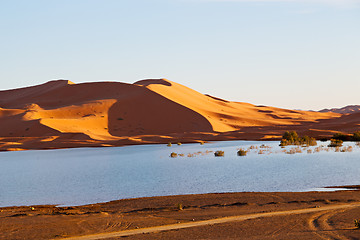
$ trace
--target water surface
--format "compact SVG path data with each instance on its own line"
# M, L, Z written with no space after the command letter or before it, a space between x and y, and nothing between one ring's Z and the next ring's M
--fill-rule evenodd
M148 145L106 148L88 148L7 152L0 153L0 206L46 204L69 205L76 205L101 202L126 198L216 192L271 191L308 191L327 186L351 185L360 183L359 173L360 165L360 148L354 146L354 152L328 152L324 151L311 154L304 153L291 155L282 153L277 142L228 141L204 144L184 144L180 146ZM252 152L245 157L238 157L236 154L238 147L247 148L252 145L260 146L262 143L272 147L272 154L259 154ZM213 153L202 156L170 158L170 153L174 152L188 154L206 150L210 151L225 150L225 157L214 157Z

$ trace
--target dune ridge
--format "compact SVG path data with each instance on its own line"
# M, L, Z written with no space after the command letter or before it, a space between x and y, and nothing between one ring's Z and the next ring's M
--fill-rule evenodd
M359 130L360 122L360 113L346 114L330 112L322 112L291 110L267 106L256 106L249 103L239 102L232 102L212 96L203 94L180 84L164 79L149 79L138 81L133 84L117 82L97 82L76 84L67 80L57 80L34 86L9 90L0 91L0 150L49 149L58 148L104 146L119 146L133 144L164 143L177 141L186 142L195 142L217 140L258 140L279 139L285 130L294 130L315 137L330 137L336 132L348 133Z

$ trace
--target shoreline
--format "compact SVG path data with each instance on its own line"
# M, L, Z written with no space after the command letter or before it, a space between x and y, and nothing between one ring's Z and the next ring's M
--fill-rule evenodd
M359 233L353 226L353 220L360 217L360 190L347 190L345 191L317 192L251 192L198 194L124 199L101 203L76 206L59 207L52 205L42 205L7 207L0 208L0 239L59 239L69 237L117 232L183 223L198 222L226 217L230 217L283 211L287 211L289 215L283 216L268 216L266 222L263 217L244 221L233 221L205 226L200 226L183 229L165 231L158 231L130 236L130 239L183 239L185 235L197 240L201 236L205 239L220 239L217 234L225 229L232 229L223 233L225 237L247 236L247 238L256 237L261 233L256 230L259 223L263 233L272 231L293 221L297 222L301 220L296 229L292 229L291 233L297 239L316 239L313 234L320 234L324 232L320 225L311 230L311 224L319 212L326 207L335 208L351 204L350 210L331 210L323 211L331 213L331 217L339 220L332 220L334 232L344 234L349 237ZM290 214L293 211L315 208L316 213L305 213L298 215ZM347 231L340 231L344 224ZM280 239L284 236L279 233L276 237ZM289 218L288 222L283 220L283 218ZM342 224L339 231L338 224Z
M193 196L197 195L201 196L205 195L218 194L232 194L253 193L257 194L264 193L272 193L276 194L289 193L287 194L296 193L311 193L315 192L322 193L341 192L354 191L360 191L360 185L345 185L343 186L329 186L317 188L312 189L304 191L274 191L268 192L264 191L264 192L255 191L233 192L219 192L197 193L184 194L170 195L159 195L151 196L137 197L123 198L91 203L79 204L46 204L48 203L40 204L32 204L18 205L0 206L0 209L11 208L33 207L40 206L45 206L61 208L74 207L83 207L92 206L100 204L108 204L113 202L124 201L132 201L143 200L155 198L181 197Z
M252 137L243 137L231 136L221 133L210 132L208 133L187 133L188 136L158 135L124 137L116 140L105 140L101 141L92 139L93 140L72 141L65 139L59 139L52 141L45 141L50 136L44 137L33 137L29 138L25 137L24 138L20 137L0 137L0 152L22 151L31 150L54 150L63 149L86 148L116 147L121 147L143 145L158 145L171 143L176 144L176 143L189 144L196 144L227 141L257 141L261 142L276 141L281 141L281 136L274 138L261 138L260 136ZM146 140L136 140L144 138L149 138Z
M315 192L324 193L339 192L356 191L360 191L360 185L341 185L339 186L327 186L314 189L316 190L301 191L292 191L258 192L247 191L243 192L219 192L199 193L189 194L167 195L143 197L125 198L106 201L75 205L67 204L40 204L18 205L4 206L0 206L0 209L11 208L33 207L40 206L63 207L84 207L96 205L101 204L107 204L120 201L143 200L155 198L181 197L193 196L197 195L202 196L212 194L232 194L253 193L257 194L264 193L272 193L276 194L289 193L287 194L296 193L311 193ZM318 191L317 189L322 189Z

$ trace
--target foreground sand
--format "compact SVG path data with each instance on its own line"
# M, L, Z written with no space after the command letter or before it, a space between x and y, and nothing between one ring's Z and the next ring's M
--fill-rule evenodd
M147 144L177 142L191 142L229 140L263 140L280 139L284 132L290 130L296 130L299 134L322 138L329 138L336 132L351 133L359 130L360 118L360 113L342 114L329 112L325 113L284 109L267 106L257 106L242 102L232 102L203 94L174 82L164 79L150 79L129 84L118 82L100 82L76 84L66 80L51 81L45 84L24 88L0 91L0 150L4 151L34 149L48 149L80 147L120 146L134 144Z
M33 206L14 207L0 208L0 239L58 239L74 237L73 239L119 239L123 237L130 239L360 239L360 230L355 229L353 220L360 218L360 191L286 193L234 193L190 195L129 199L75 207ZM163 225L162 229L156 228Z

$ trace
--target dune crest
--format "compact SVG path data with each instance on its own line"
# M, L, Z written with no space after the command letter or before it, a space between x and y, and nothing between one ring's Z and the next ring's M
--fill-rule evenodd
M360 113L346 114L327 112L323 113L319 112L291 110L265 106L256 106L252 104L240 102L232 102L209 95L205 95L175 82L165 79L149 79L138 81L133 84L117 82L100 82L76 84L67 80L56 80L34 86L9 90L0 91L0 150L38 149L92 146L118 146L130 144L163 143L175 141L190 142L217 140L258 140L279 139L285 130L293 130L316 137L328 137L337 132L352 132L359 129Z
M183 85L164 79L159 80L143 80L134 84L140 84L157 93L194 111L199 113L209 121L213 127L213 130L217 132L226 132L239 130L244 127L257 126L288 125L297 124L305 120L313 122L319 119L325 119L331 117L336 117L341 115L330 113L326 115L321 113L302 111L289 110L270 107L258 107L249 103L231 102L208 95L204 95Z

